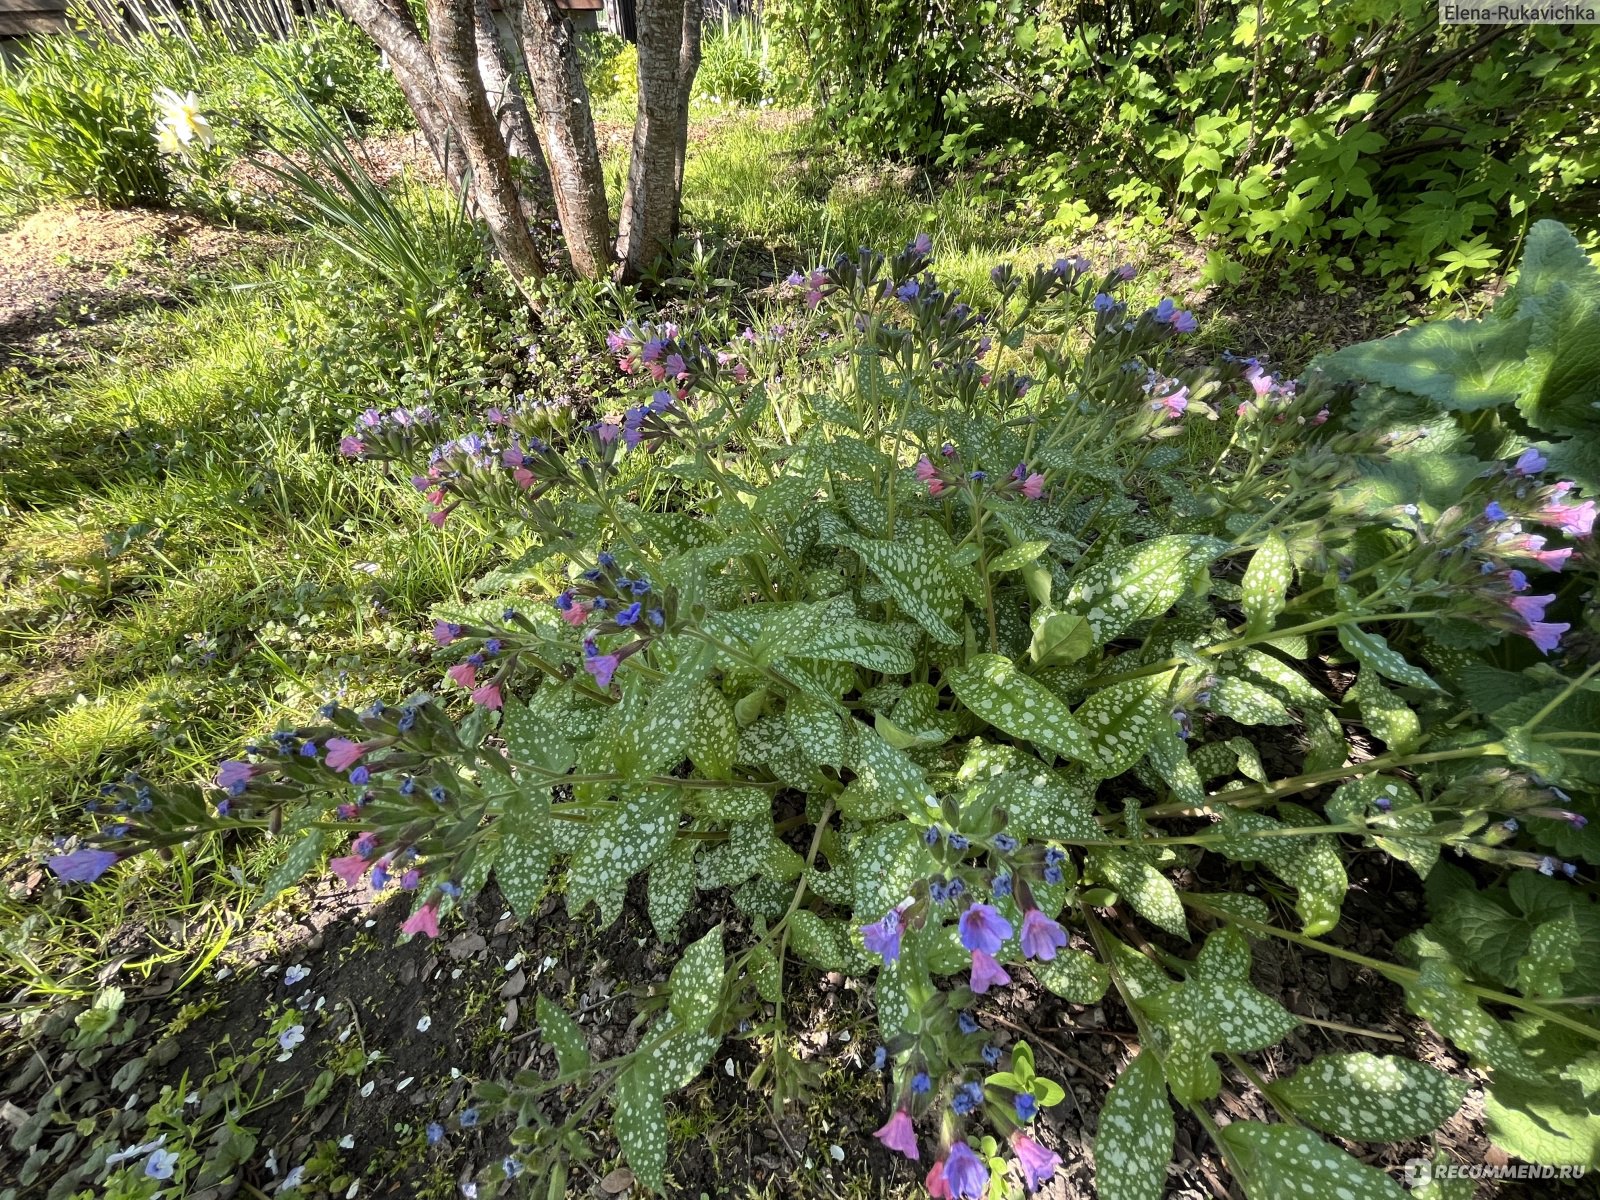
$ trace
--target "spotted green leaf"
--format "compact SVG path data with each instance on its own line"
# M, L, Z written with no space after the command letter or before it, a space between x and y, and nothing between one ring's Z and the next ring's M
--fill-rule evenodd
M1392 1177L1362 1163L1304 1128L1251 1121L1236 1121L1220 1130L1217 1136L1239 1162L1249 1200L1283 1200L1287 1197L1335 1197L1339 1200L1404 1200L1405 1194Z
M735 886L755 874L773 882L783 882L794 878L803 870L804 862L798 854L776 837L770 815L759 819L732 823L727 843L703 854L699 860L699 886L704 889Z
M1293 718L1287 708L1271 693L1245 680L1229 676L1221 676L1211 686L1209 704L1216 711L1243 725L1284 725L1293 723Z
M789 918L789 946L801 959L823 970L844 970L849 959L843 927L837 921L830 921L806 909L798 909Z
M1363 720L1369 730L1384 742L1388 749L1400 754L1410 753L1420 744L1422 733L1421 722L1413 710L1402 700L1382 684L1375 670L1363 667L1351 692L1360 706Z
M1297 890L1296 908L1308 936L1324 933L1336 926L1344 896L1348 888L1348 879L1334 839L1330 835L1315 834L1277 835L1270 832L1285 828L1282 823L1261 813L1227 807L1220 811L1221 828L1226 836L1215 845L1230 860L1260 862ZM1303 826L1321 824L1321 818L1305 812Z
M550 794L542 789L525 789L507 801L503 816L497 825L500 835L500 846L496 856L494 874L502 892L519 918L527 918L544 895L548 874L556 853L556 845L551 835Z
M1104 833L1094 816L1094 787L1084 774L1076 769L1049 770L1035 760L1024 760L1013 769L1005 770L982 781L974 796L981 796L984 804L1009 815L1008 831L1016 836L1065 842L1101 838Z
M1270 534L1253 555L1243 577L1241 602L1247 619L1247 630L1253 633L1268 631L1285 606L1288 588L1292 580L1293 564L1285 542L1277 534Z
M262 905L303 878L318 859L325 843L325 832L320 829L311 829L291 845L284 858L263 881L256 905ZM307 805L286 823L280 836L292 836L300 822L314 820L317 815L315 806Z
M647 890L647 909L652 926L660 940L670 943L676 940L678 927L692 900L694 891L694 856L698 843L685 839L675 841L666 853L651 866Z
M907 822L894 822L858 838L851 848L848 863L854 898L852 912L863 922L873 921L909 896L912 883L927 876L930 864L927 850L917 829Z
M1028 652L1029 660L1040 667L1070 663L1081 659L1091 651L1094 645L1092 629L1087 619L1080 614L1040 609L1032 618L1032 634Z
M1049 540L1035 540L1025 542L1011 547L990 561L988 567L990 573L997 573L1019 569L1036 560L1048 550L1050 545Z
M1193 571L1227 548L1227 544L1206 536L1176 535L1153 539L1115 553L1084 570L1073 583L1067 600L1087 617L1095 646L1104 646L1136 622L1163 614L1184 594Z
M857 618L845 618L830 622L814 632L804 645L793 651L795 656L857 665L871 671L887 674L904 674L915 670L917 659L913 649L917 637L916 626L901 622L886 625Z
M1074 1004L1094 1004L1104 996L1109 986L1109 972L1088 952L1070 949L1057 949L1054 960L1029 962L1030 969L1039 982L1052 993Z
M1099 778L1112 778L1132 768L1146 753L1157 736L1173 723L1166 694L1177 671L1168 671L1157 675L1127 680L1104 687L1093 693L1072 715L1093 749L1088 764Z
M803 755L815 765L839 768L845 762L848 751L848 734L842 718L833 708L809 696L796 696L791 699L783 715Z
M1248 982L1252 957L1248 939L1234 927L1226 925L1215 930L1208 935L1190 970L1190 977L1196 979Z
M1199 774L1191 760L1184 742L1180 736L1175 722L1170 722L1168 727L1157 726L1147 749L1147 758L1161 779L1171 790L1174 799L1197 808L1206 803L1204 785Z
M1415 1013L1430 1022L1439 1032L1476 1061L1493 1069L1497 1074L1527 1079L1538 1079L1538 1069L1528 1058L1504 1025L1483 1011L1477 999L1462 987L1463 973L1452 964L1429 957L1421 962L1417 980L1405 984L1406 1005Z
M1141 1000L1141 1006L1157 1024L1198 1031L1199 1042L1211 1050L1241 1052L1260 1050L1277 1043L1299 1024L1298 1019L1273 999L1256 990L1246 980L1195 976L1182 984Z
M922 769L904 752L889 745L875 729L857 720L849 721L850 753L848 765L856 777L838 800L840 811L857 820L871 820L898 814L910 814L923 811L932 796Z
M1101 1200L1159 1200L1164 1193L1167 1167L1173 1151L1175 1123L1160 1062L1151 1049L1142 1050L1122 1071L1102 1106L1094 1148L1096 1190Z
M1100 881L1113 888L1143 917L1166 931L1187 939L1188 933L1184 908L1172 884L1163 873L1150 864L1120 848L1105 849L1097 848L1089 852L1086 867L1086 878Z
M1467 1092L1467 1083L1414 1060L1396 1056L1376 1056L1365 1052L1323 1056L1306 1065L1290 1077L1272 1082L1267 1091L1307 1123L1324 1132L1355 1140L1396 1142L1427 1135L1457 1111Z
M724 975L724 956L720 924L687 947L670 975L670 1010L680 1029L697 1031L705 1028L715 1013L721 994Z
M679 826L678 789L652 788L638 791L619 800L601 819L592 824L588 840L572 859L567 872L567 903L569 912L578 913L593 899L599 909L602 926L609 926L617 919L628 879L648 868L670 848Z
M1517 975L1519 990L1526 996L1558 997L1562 995L1562 976L1574 970L1577 964L1574 956L1581 942L1580 930L1571 915L1564 915L1539 924L1531 933L1528 951L1518 962Z
M1179 1022L1166 1028L1166 1051L1162 1063L1167 1082L1175 1098L1184 1104L1195 1104L1217 1097L1221 1087L1221 1073L1211 1048L1204 1044L1203 1030Z
M1326 805L1329 820L1337 824L1366 825L1372 843L1396 858L1408 864L1425 879L1440 859L1441 844L1435 837L1406 835L1427 835L1433 828L1434 822L1427 812L1419 809L1419 799L1408 783L1392 776L1370 775L1342 784Z
M648 1189L659 1192L663 1189L667 1144L667 1116L661 1092L652 1086L648 1064L637 1062L621 1073L614 1087L615 1105L614 1129L625 1158L636 1179Z
M541 993L536 999L536 1017L540 1035L555 1052L560 1073L564 1075L575 1073L589 1066L591 1061L590 1050L586 1037L580 1027L560 1006Z
M1083 763L1096 760L1092 744L1064 702L1042 685L1022 674L1008 658L994 654L979 654L946 676L956 697L968 710L997 728L1059 756Z
M1344 648L1365 667L1397 683L1436 691L1443 690L1425 672L1411 664L1390 647L1383 636L1352 623L1338 625L1339 639Z
M942 526L928 519L901 521L892 541L864 538L843 529L837 522L823 526L823 541L847 547L858 554L903 612L922 627L934 640L947 645L959 645L962 639L956 628L961 623L962 599L949 562L952 545Z
M500 730L509 757L513 763L526 763L543 770L564 773L571 768L575 760L576 748L557 726L534 715L529 708L509 696L504 702Z
M1233 657L1242 669L1253 676L1278 698L1303 709L1327 709L1331 702L1304 675L1284 661L1252 646L1237 652Z
M739 732L732 705L721 690L709 684L700 684L691 701L686 734L686 752L701 774L711 779L725 779L730 777L739 746Z

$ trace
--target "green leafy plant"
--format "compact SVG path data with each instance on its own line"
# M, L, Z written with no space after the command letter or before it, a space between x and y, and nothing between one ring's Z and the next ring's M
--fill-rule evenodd
M1138 312L1117 298L1133 272L1065 259L1027 274L996 268L994 311L979 314L933 278L922 237L892 257L865 250L789 280L781 333L630 322L607 337L632 403L586 420L532 401L490 409L481 428L459 433L428 408L364 413L340 449L408 475L438 529L469 522L508 550L478 601L440 611L432 636L449 664L442 689L352 709L341 698L220 765L212 793L131 780L108 789L108 826L50 862L63 880L94 880L124 856L222 826L279 830L289 849L263 889L270 897L351 837L332 872L411 893L404 933L437 937L451 910L493 878L518 916L536 911L559 864L567 908L612 924L641 876L649 920L666 943L690 933L666 986L641 999L637 1044L599 1060L574 1018L543 997L536 1009L558 1073L482 1083L458 1120L514 1119L516 1152L482 1172L487 1182L542 1172L559 1191L570 1159L589 1156L580 1123L609 1099L618 1140L638 1181L657 1191L668 1184L667 1097L696 1077L725 1038L759 1039L775 1092L805 1093L783 1016L785 978L798 967L870 977L891 1101L879 1141L921 1164L934 1193L976 1198L1010 1171L1031 1191L1060 1166L1033 1121L1064 1094L1021 1041L1003 1052L985 1031L985 997L1025 973L1069 1002L1120 1004L1140 1041L1104 1104L1096 1147L1098 1192L1112 1200L1160 1196L1180 1107L1208 1132L1251 1198L1333 1189L1396 1200L1400 1186L1323 1136L1382 1142L1425 1136L1461 1104L1463 1081L1409 1059L1334 1052L1271 1078L1249 1058L1281 1043L1303 1020L1253 981L1255 943L1332 956L1370 969L1489 1076L1494 1136L1516 1153L1565 1164L1593 1154L1586 1080L1600 1054L1587 959L1596 807L1593 504L1525 455L1455 459L1412 477L1384 473L1401 431L1364 428L1351 386L1320 371L1290 382L1248 359L1185 365L1176 343L1197 321L1170 300ZM1329 938L1343 920L1352 849L1385 853L1425 881L1431 919L1387 961ZM1224 1068L1260 1091L1277 1121L1214 1119ZM741 914L708 926L699 912L713 895ZM1536 293L1549 232L1518 286Z

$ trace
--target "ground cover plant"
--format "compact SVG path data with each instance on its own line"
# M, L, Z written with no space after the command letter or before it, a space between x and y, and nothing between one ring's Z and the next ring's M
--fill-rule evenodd
M245 261L181 281L175 309L57 315L65 334L8 347L0 783L6 831L3 1196L602 1194L1185 1195L1469 1196L1438 1169L1499 1154L1545 1169L1535 1195L1595 1164L1594 773L1594 371L1600 279L1578 240L1554 221L1530 227L1516 274L1464 316L1341 347L1323 323L1264 337L1252 294L1194 289L1205 253L1176 234L1109 230L1067 254L986 189L846 154L793 114L722 117L687 143L684 238L644 283L513 280L453 191L422 163L380 186L331 114L289 89L274 102L300 133L262 166L276 186ZM220 122L201 94L155 120L177 170ZM719 35L732 79L766 54L731 20ZM1388 329L1394 309L1348 306L1353 328ZM112 278L158 267L142 248Z
M877 1139L922 1165L932 1194L971 1197L1039 1188L1062 1164L1029 1130L1039 1110L1065 1098L1022 1038L1002 1052L984 1029L983 1004L1021 973L1081 1005L1116 997L1139 1037L1100 1115L1094 1167L1101 1196L1160 1196L1180 1107L1206 1129L1247 1195L1332 1186L1363 1196L1400 1195L1398 1183L1325 1140L1404 1141L1424 1136L1460 1106L1467 1084L1404 1056L1326 1054L1270 1080L1246 1057L1280 1042L1300 1020L1251 982L1252 943L1273 940L1355 961L1403 988L1407 1003L1487 1074L1491 1136L1518 1157L1578 1167L1593 1157L1592 1114L1579 1079L1597 1034L1584 1010L1592 797L1583 622L1594 508L1568 481L1544 482L1552 444L1529 442L1518 412L1542 427L1590 383L1524 376L1520 403L1485 404L1484 459L1453 445L1388 455L1409 432L1365 419L1351 388L1314 369L1298 384L1245 359L1185 368L1172 351L1197 322L1170 300L1134 313L1116 296L1133 272L1066 259L1024 275L996 268L997 309L981 315L939 286L922 238L890 257L866 250L791 279L795 326L780 333L633 323L607 343L639 390L625 410L578 422L543 405L497 407L465 432L422 409L368 410L339 447L409 478L441 532L471 520L488 541L519 547L473 605L442 611L431 634L450 665L444 693L339 700L219 765L213 793L133 779L107 787L108 827L51 862L63 879L97 879L124 857L225 827L278 827L294 838L269 894L333 849L337 877L412 893L401 933L437 937L455 906L494 878L515 913L532 916L558 863L568 912L617 921L632 877L644 875L651 925L670 944L700 891L730 891L737 914L685 946L633 1049L597 1062L573 1018L541 999L538 1018L560 1074L481 1082L455 1125L514 1119L514 1152L480 1171L477 1184L553 1182L589 1153L577 1130L603 1100L634 1179L651 1190L666 1184L667 1096L694 1078L728 1036L761 1041L771 1088L805 1094L783 1017L784 978L797 964L871 977L890 1108ZM1425 879L1431 918L1385 962L1331 943L1348 885L1343 837L1394 857ZM1526 271L1500 306L1532 318L1600 286L1568 232L1551 222L1534 230ZM1214 1121L1221 1058L1262 1091L1277 1119ZM1259 735L1296 726L1296 743Z

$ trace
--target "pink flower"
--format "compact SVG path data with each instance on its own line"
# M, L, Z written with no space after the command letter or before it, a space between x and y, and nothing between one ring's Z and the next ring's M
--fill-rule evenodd
M330 738L326 743L326 752L325 763L328 768L335 771L343 771L355 765L371 748L368 744L356 743L344 738Z
M1559 648L1560 637L1571 628L1569 623L1548 623L1536 622L1528 625L1524 632L1545 655Z
M1249 383L1258 399L1266 397L1272 390L1275 382L1271 375L1264 372L1258 364L1252 364L1246 370L1243 375L1244 380Z
M1327 407L1323 407L1312 417L1312 425L1319 426L1326 423L1330 416L1330 411Z
M742 363L737 363L733 368L732 373L735 380L742 383L748 380L750 372L747 366Z
M912 1161L919 1161L919 1149L911 1118L906 1109L898 1109L886 1124L873 1134L888 1149L899 1152Z
M603 421L596 427L595 433L601 444L608 445L615 441L620 431L620 426L610 421Z
M1033 1192L1052 1177L1062 1164L1058 1154L1045 1148L1019 1129L1011 1135L1011 1145L1024 1174L1026 1191Z
M1554 595L1535 596L1529 595L1518 595L1511 598L1508 602L1509 607L1525 622L1532 624L1543 621L1546 607L1555 599Z
M1043 475L1039 473L1033 473L1028 475L1022 484L1021 491L1023 496L1030 500L1037 501L1042 497L1045 480Z
M450 514L448 510L441 510L428 514L427 520L436 528L442 528L447 521Z
M439 935L436 906L431 903L420 908L401 925L401 933L413 935L420 933L426 934L430 938L436 939Z
M569 608L561 612L562 619L570 626L576 627L582 625L588 617L590 609L580 603L574 602Z
M354 436L344 436L339 445L340 454L347 457L357 457L363 455L366 450L365 444Z
M940 495L945 488L944 483L938 479L929 480L927 485L930 497L936 497Z
M476 686L476 667L469 663L464 662L451 667L446 673L448 678L461 687L470 690Z
M498 685L494 683L489 683L477 688L471 695L471 699L474 704L488 709L501 709L503 702L501 692Z
M357 887L368 871L369 865L367 859L359 855L353 854L332 859L329 864L330 870L350 887Z
M925 483L937 477L938 473L928 457L924 454L916 465L914 473L918 480Z
M220 764L215 782L219 788L230 789L237 785L246 784L258 774L268 769L264 766L254 765L238 760L228 760Z
M1180 387L1178 390L1156 400L1151 405L1152 409L1164 409L1169 419L1179 419L1185 414L1189 401L1187 387Z
M944 1177L944 1160L938 1160L929 1171L925 1179L925 1187L932 1200L949 1200L950 1193Z
M1010 976L992 955L983 950L972 950L971 955L971 971L970 988L976 994L983 995L993 986L1003 986L1011 982Z
M1592 499L1577 505L1550 504L1531 515L1544 524L1554 526L1575 537L1588 537L1592 532L1596 516L1596 503Z
M513 481L521 490L531 490L536 482L535 476L526 467L520 467L513 471Z
M1025 956L1047 961L1053 960L1057 948L1066 946L1067 940L1066 935L1061 926L1038 909L1030 908L1024 914L1021 928L1020 943Z
M436 620L433 626L432 635L437 645L442 646L448 645L461 634L460 626L443 620Z
M883 957L886 963L895 961L898 957L903 930L900 919L900 909L890 909L878 922L859 927L866 949Z

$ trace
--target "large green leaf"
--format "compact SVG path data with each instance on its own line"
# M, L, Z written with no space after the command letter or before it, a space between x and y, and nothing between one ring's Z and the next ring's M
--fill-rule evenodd
M714 927L684 951L670 976L670 1011L680 1027L686 1030L700 1030L705 1028L715 1013L722 989L724 974L724 958L720 924Z
M1337 924L1344 895L1348 888L1348 878L1334 838L1319 834L1287 836L1271 832L1285 828L1278 820L1253 811L1225 808L1220 811L1221 827L1227 836L1217 843L1218 849L1230 859L1261 862L1298 891L1296 906L1308 935L1326 933ZM1308 826L1320 823L1320 818L1303 810L1290 810Z
M1404 1057L1355 1053L1321 1056L1286 1078L1272 1082L1267 1090L1303 1120L1325 1132L1355 1140L1393 1142L1426 1136L1457 1111L1468 1089L1468 1084L1422 1063Z
M1241 602L1247 619L1247 629L1253 633L1269 630L1285 606L1288 587L1292 580L1293 563L1286 545L1281 537L1272 533L1263 542L1252 557L1243 577Z
M1160 1062L1152 1051L1146 1048L1124 1068L1102 1106L1094 1148L1096 1190L1102 1200L1159 1200L1165 1191L1165 1180L1175 1138L1175 1123Z
M997 728L1064 758L1085 763L1099 761L1090 738L1075 720L1067 705L1041 684L1021 673L1009 659L995 654L979 654L948 674L947 679L958 700L977 716Z
M823 542L847 547L858 554L900 608L938 643L959 645L962 601L950 563L952 545L942 526L929 519L902 520L897 527L893 541L865 538L848 531L835 519L822 525Z
M497 827L500 834L500 847L495 859L494 874L502 892L519 918L526 919L543 896L549 871L556 854L555 842L551 834L550 798L547 789L525 789L508 800Z
M1148 751L1158 736L1172 727L1173 721L1168 693L1177 671L1170 670L1160 674L1118 682L1097 690L1072 714L1082 735L1089 740L1092 756L1086 763L1099 778L1112 778L1132 768Z
M1284 1200L1288 1197L1336 1197L1340 1200L1405 1200L1405 1194L1393 1178L1362 1163L1304 1128L1251 1121L1236 1121L1220 1130L1217 1136L1239 1162L1249 1200Z
M1191 535L1174 535L1154 539L1113 553L1076 576L1068 596L1068 603L1077 607L1088 620L1095 645L1105 645L1136 622L1163 614L1186 592L1192 573L1228 548L1227 544L1213 538Z
M1375 384L1424 397L1446 410L1473 411L1514 405L1531 383L1527 355L1530 333L1528 321L1481 320L1451 320L1425 323L1389 337L1350 346L1318 359L1318 365L1334 378Z
M669 850L679 826L679 790L674 788L652 788L639 790L619 800L593 825L586 843L573 857L567 873L567 901L569 912L578 913L593 899L599 908L601 924L608 927L619 917L627 880L649 867Z

